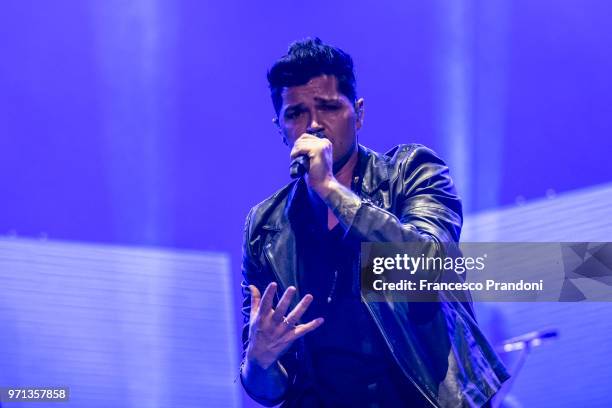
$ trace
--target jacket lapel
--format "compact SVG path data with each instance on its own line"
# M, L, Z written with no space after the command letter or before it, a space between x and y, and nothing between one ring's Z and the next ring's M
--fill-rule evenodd
M296 237L290 221L290 214L294 200L301 186L299 185L303 182L300 178L294 185L286 199L285 205L279 206L279 215L269 218L275 221L274 224L262 226L268 232L264 246L264 254L276 279L280 286L277 292L277 296L281 296L288 287L292 286L296 287L297 291L291 303L291 308L295 307L301 296L297 282L298 269L296 251Z
M264 248L264 252L267 260L280 286L279 292L283 292L290 286L297 286L297 270L295 248L295 235L291 228L284 228L277 231L271 231Z

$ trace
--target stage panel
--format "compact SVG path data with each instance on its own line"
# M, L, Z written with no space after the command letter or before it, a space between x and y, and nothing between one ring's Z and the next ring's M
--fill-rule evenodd
M239 384L234 383L238 365L229 258L226 254L23 239L2 237L0 244L0 386L70 386L70 402L61 406L101 408L116 407L239 407ZM49 403L10 403L11 407L43 407Z

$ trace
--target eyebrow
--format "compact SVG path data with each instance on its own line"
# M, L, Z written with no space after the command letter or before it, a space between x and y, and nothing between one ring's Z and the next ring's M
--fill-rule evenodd
M314 97L315 101L319 103L329 104L333 104L340 103L340 99L338 98L327 99L329 98ZM285 112L301 108L304 106L303 103L297 103L299 104L290 105L285 108L283 112Z
M329 103L336 103L340 102L340 99L336 97L337 98L330 98L332 99L317 97L313 98L318 102Z

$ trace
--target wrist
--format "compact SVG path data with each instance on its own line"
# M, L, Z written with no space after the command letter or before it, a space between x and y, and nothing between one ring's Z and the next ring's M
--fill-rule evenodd
M267 362L256 358L247 352L245 359L245 370L252 371L254 370L259 371L265 371L273 365L275 361L271 361Z
M325 201L328 196L334 191L336 191L340 188L340 184L335 177L332 176L325 179L321 182L314 186L313 185L313 190L318 194L321 199Z

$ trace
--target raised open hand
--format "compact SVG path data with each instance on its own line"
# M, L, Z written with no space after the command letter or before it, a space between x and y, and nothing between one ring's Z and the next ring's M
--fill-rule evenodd
M290 313L286 314L292 299L296 291L295 287L289 286L277 304L276 310L272 308L273 299L277 289L277 284L273 282L266 287L263 297L254 285L249 285L251 293L250 325L249 332L249 342L246 352L246 358L251 362L255 363L262 368L266 369L280 358L295 340L316 329L324 322L324 318L317 318L305 324L297 324L313 300L313 295L306 294Z

